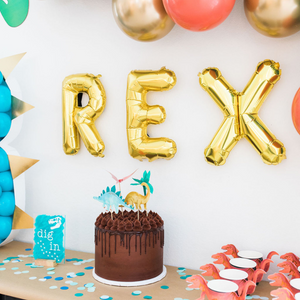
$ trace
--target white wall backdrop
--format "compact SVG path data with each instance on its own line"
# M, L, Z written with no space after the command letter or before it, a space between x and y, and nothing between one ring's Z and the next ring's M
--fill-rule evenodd
M13 72L11 78L18 81L24 100L36 107L25 115L21 132L11 145L23 156L40 159L39 163L26 173L26 185L27 195L26 212L33 216L40 214L67 214L66 246L70 249L93 252L94 221L102 209L100 204L93 200L107 185L112 186L114 182L106 169L120 177L128 175L139 167L135 177L141 177L143 170L151 170L151 181L154 187L154 193L148 207L160 213L164 219L166 232L165 259L166 264L198 269L201 265L212 261L211 255L221 251L221 246L232 242L240 249L254 249L265 254L274 249L281 254L291 251L300 254L299 221L300 138L293 126L291 116L291 106L293 98L300 85L299 61L300 33L284 39L272 39L261 35L250 27L244 14L243 1L238 0L231 15L222 25L211 31L200 33L189 32L176 26L165 38L153 43L139 43L124 35L117 26L112 15L110 0L31 0L29 17L21 27L12 30L0 17L1 39L0 58L27 51L27 54ZM203 152L218 128L223 118L222 112L199 85L197 73L207 67L218 67L226 78L237 90L242 91L255 70L257 63L265 59L272 59L281 63L282 77L262 107L260 115L270 129L284 144L287 150L287 159L277 166L269 166L263 163L260 157L246 140L240 140L223 167L210 166L205 162ZM125 97L127 76L130 71L136 69L158 69L163 66L175 71L178 80L176 86L168 92L148 94L149 103L163 105L168 113L164 124L149 127L150 136L165 136L175 140L178 148L176 156L170 161L160 160L142 163L130 157L127 150ZM83 72L104 75L101 79L107 94L107 105L96 125L106 145L105 158L96 158L90 155L83 145L77 156L65 156L62 147L62 123L61 84L66 76ZM18 240L32 242L32 230L21 232ZM141 188L131 187L128 180L122 184L122 191L125 195L133 189L142 192Z

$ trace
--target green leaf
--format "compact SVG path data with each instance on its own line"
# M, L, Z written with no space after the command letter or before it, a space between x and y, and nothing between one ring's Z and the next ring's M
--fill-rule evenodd
M152 184L148 183L150 190L150 192L152 195L154 190Z
M116 189L116 187L114 186L110 189L112 190L110 191L115 193Z
M141 185L138 183L131 183L131 185Z
M133 178L133 180L139 183L140 185L141 181L141 180Z

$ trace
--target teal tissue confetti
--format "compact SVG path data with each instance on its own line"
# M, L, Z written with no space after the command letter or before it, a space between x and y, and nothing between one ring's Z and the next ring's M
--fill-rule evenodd
M149 296L147 295L142 298L144 299L152 299L152 296Z
M89 288L94 286L94 283L88 283L84 285L85 287Z
M169 289L169 286L164 285L160 287L162 288L160 289Z
M82 297L83 295L83 293L76 293L75 296L78 297Z
M134 296L137 296L141 294L142 292L137 290L137 291L132 292L133 297Z

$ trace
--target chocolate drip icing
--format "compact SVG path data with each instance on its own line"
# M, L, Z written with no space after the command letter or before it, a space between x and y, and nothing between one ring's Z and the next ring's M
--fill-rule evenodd
M160 242L160 247L163 248L164 244L164 229L162 225L162 227L142 232L128 232L126 231L122 232L107 230L102 228L96 227L95 230L95 241L96 245L101 244L101 256L106 255L107 253L107 245L108 247L108 252L109 258L111 255L111 236L114 236L114 252L116 255L117 247L117 237L120 236L120 246L125 247L126 251L127 249L129 257L131 253L131 239L134 235L135 247L135 253L139 247L140 252L140 256L142 253L142 240L144 235L145 243L145 255L147 252L147 247L153 247L153 249L159 240Z
M97 219L95 225L95 244L100 243L101 257L105 255L112 256L111 248L114 242L114 253L117 254L117 238L120 237L120 246L128 250L129 257L131 253L131 240L134 236L134 251L137 252L139 247L140 254L141 256L143 251L142 247L144 238L145 244L144 252L147 253L147 247L155 247L159 240L161 249L164 245L164 230L163 225L164 223L162 219L158 214L151 211L147 214L146 212L139 212L139 221L137 212L132 212L124 211L123 216L121 212L117 214L113 212L113 220L111 220L111 213L102 213ZM111 242L111 236L115 237Z

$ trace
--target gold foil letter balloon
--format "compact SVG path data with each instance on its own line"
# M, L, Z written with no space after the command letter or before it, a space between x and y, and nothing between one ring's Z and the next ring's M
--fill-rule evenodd
M162 0L113 0L112 2L114 18L122 31L130 37L139 41L152 41L160 39L169 33L175 24L166 12L162 2Z
M63 83L63 91L62 95L63 105L63 146L64 152L68 155L76 155L80 148L80 144L79 135L80 135L87 149L93 156L104 157L103 153L105 146L95 126L94 121L100 116L104 109L106 104L106 96L104 88L98 77L91 74L79 74L66 77ZM78 106L78 93L87 93L89 97L89 102L87 106L83 107Z
M141 160L146 158L150 161L160 158L169 159L173 158L177 151L175 142L166 138L149 138L147 135L147 126L150 124L158 124L164 122L166 116L165 109L159 105L151 106L147 104L146 98L149 91L166 91L171 89L176 83L176 78L175 73L162 67L162 69L158 71L133 71L128 75L126 103L127 101L127 132L129 153L132 157Z
M279 64L270 60L266 60L258 64L256 71L242 93L237 92L224 78L219 70L214 68L205 69L202 74L199 74L200 85L206 90L223 112L224 116L224 120L210 144L205 150L205 157L208 163L219 166L225 164L227 158L230 152L239 140L244 136L260 155L262 159L266 164L273 165L279 164L282 160L286 158L286 151L282 143L276 139L276 138L258 116L258 111L268 95L276 83L280 78L281 72Z
M300 0L244 0L245 12L248 20L254 29L263 34L272 37L283 37L291 35L295 33L300 30Z

